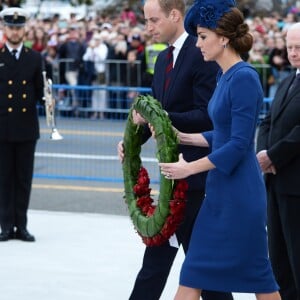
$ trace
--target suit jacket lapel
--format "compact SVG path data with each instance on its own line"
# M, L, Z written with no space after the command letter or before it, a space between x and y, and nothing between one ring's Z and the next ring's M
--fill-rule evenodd
M19 71L19 68L16 68L17 61L15 59L10 52L6 46L1 49L1 51L2 51L5 63L7 66L9 76L14 77L16 73L20 72Z
M164 102L167 103L167 99L169 99L169 95L171 92L176 83L176 78L178 74L181 69L181 65L184 61L184 59L187 47L188 47L191 42L191 38L192 37L188 36L185 41L182 47L179 52L178 56L176 60L174 68L171 75L171 81L169 87L165 93L164 98Z
M25 48L25 46L23 46L20 53L19 60L20 61L26 60L27 52L28 52L28 48Z
M292 92L288 95L288 90L293 81L295 77L295 75L293 75L286 79L286 81L282 84L284 84L280 91L279 90L278 94L276 98L279 100L275 101L274 100L273 109L274 113L273 120L274 120L279 116L282 111L290 101L295 93L297 93L297 90L298 92L300 87L298 87L294 88Z
M286 96L286 98L282 104L283 109L294 97L298 92L299 94L300 86L298 81L297 84L297 85L293 87L292 91ZM295 78L296 77L293 77L293 81Z
M165 90L165 83L166 79L165 72L167 65L168 62L166 58L167 54L167 50L163 55L164 55L163 64L163 72L164 76L162 82L162 87L161 85L162 91L162 96L163 94L162 100L163 98L163 103L166 104L166 100L168 96L169 92L170 89L172 84L173 78L172 73L171 75L171 79L170 84L166 91ZM174 72L174 68L171 72L173 73Z

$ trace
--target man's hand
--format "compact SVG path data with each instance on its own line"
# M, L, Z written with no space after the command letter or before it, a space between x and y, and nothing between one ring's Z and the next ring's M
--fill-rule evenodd
M276 173L276 169L272 162L267 153L267 150L263 150L258 153L257 154L257 158L260 166L263 173L271 173L275 175Z
M139 114L135 109L134 111L133 109L132 114L133 123L137 125L142 125L147 123L147 121L143 118L141 114Z
M119 142L117 146L117 150L119 159L121 163L123 163L125 154L124 151L124 147L123 140Z
M155 131L154 126L149 123L148 126L152 135L152 136L155 140L156 135L155 137Z
M276 175L276 169L274 165L271 165L270 167L266 169L265 173L273 173L271 174Z

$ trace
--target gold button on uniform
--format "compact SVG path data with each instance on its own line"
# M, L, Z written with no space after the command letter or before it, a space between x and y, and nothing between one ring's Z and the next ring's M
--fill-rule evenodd
M27 94L23 94L22 97L24 99L28 98L27 97Z
M26 108L22 108L22 112L26 113L25 112L28 110Z
M12 94L8 94L8 99L12 99L13 97L13 95Z
M8 85L12 85L13 83L12 79L11 81L10 79L8 82Z
M26 80L23 80L22 83L24 85L26 85L27 81L26 83Z
M10 106L8 109L8 112L12 112L13 110Z

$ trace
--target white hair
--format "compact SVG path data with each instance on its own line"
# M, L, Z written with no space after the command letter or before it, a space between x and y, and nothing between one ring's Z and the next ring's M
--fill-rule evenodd
M300 22L296 22L298 23L295 23L289 26L288 31L297 29L300 30Z

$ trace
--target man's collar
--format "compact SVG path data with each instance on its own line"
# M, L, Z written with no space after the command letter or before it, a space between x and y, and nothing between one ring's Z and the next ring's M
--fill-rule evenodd
M180 37L173 43L173 45L175 48L176 49L181 49L181 48L183 45L185 41L188 36L187 32L183 32L185 33L182 33Z
M14 49L18 50L17 51L17 55L18 54L20 53L23 46L23 44L20 44L19 47L15 48L11 47L7 42L6 45L6 46L10 52Z

